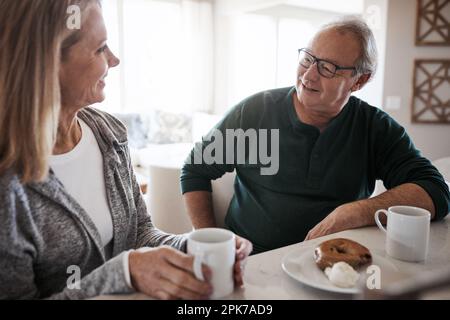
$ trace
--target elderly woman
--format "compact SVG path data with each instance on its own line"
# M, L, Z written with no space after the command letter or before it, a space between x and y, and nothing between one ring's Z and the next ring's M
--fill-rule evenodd
M118 65L119 61L107 46L107 36L99 1L89 0L0 0L0 270L0 299L34 298L79 299L105 294L139 291L155 298L167 299L176 298L191 299L208 298L212 291L210 283L197 280L193 274L193 258L184 253L186 244L186 237L166 234L153 227L131 167L125 127L112 116L87 106L104 100L105 79L109 69ZM251 244L245 239L237 238L237 261L235 265L235 282L242 285L240 263L251 252ZM81 29L70 30L68 22L71 4L81 9ZM203 265L203 271L207 279L211 271Z

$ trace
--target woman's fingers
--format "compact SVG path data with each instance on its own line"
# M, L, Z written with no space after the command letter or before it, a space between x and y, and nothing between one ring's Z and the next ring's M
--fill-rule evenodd
M168 261L172 264L194 275L194 271L193 267L195 258L193 256L189 256L185 254L180 252L176 252L176 254L168 254L167 257ZM202 272L204 277L206 281L210 281L212 274L211 269L207 266L203 264L202 265Z
M209 282L212 276L211 270L207 265L202 265L203 274L206 281L197 280L194 274L194 258L172 248L166 247L160 247L160 248L145 252L140 253L138 261L132 264L137 267L129 269L137 271L132 273L137 275L136 279L139 283L139 287L146 291L156 298L165 300L170 299L204 299L209 297L213 293L213 288ZM243 285L243 268L246 259L252 251L252 244L246 239L236 236L236 259L234 267L234 277L235 285L239 287Z
M210 296L212 292L212 286L207 282L203 282L196 279L191 270L193 261L190 257L172 248L164 247L150 250L143 252L136 252L130 253L129 263L130 265L130 273L134 287L138 290L153 297L160 299L203 299ZM210 270L205 267L204 271L206 275Z
M168 264L164 271L161 271L162 278L168 280L179 288L185 290L189 291L203 297L208 296L212 293L212 287L209 283L197 280L192 274L184 270L170 264Z
M172 299L184 299L191 300L208 299L211 294L206 294L198 292L192 291L176 282L173 282L172 279L167 279L163 277L161 280L161 286L167 295Z
M196 279L193 273L193 257L188 256L180 252L172 251L174 252L168 252L165 256L168 265L160 271L161 276L169 280L173 283L183 288L196 293L202 296L209 296L212 292L212 286L207 282ZM202 270L206 279L211 278L211 271L207 266L203 265Z
M240 261L237 261L234 266L234 278L235 286L238 287L242 286L243 284L243 263L242 265Z
M244 238L240 237L236 235L236 259L234 267L234 281L236 286L239 287L243 285L243 269L245 265L245 260L250 254L253 248L251 242Z
M244 238L240 237L236 235L236 259L238 260L242 260L249 256L251 252L253 249L251 242Z
M155 290L153 297L160 300L172 300L176 299L176 298L172 296L167 292L162 289Z

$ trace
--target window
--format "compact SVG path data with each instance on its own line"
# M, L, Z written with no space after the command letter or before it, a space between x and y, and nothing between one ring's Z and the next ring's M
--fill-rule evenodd
M295 82L297 66L298 49L307 46L309 41L314 34L316 30L312 24L307 21L287 18L279 20L278 31L278 40L277 79L276 83L277 87L281 87L292 86Z
M153 109L160 109L185 112L211 109L212 89L212 26L212 7L210 2L190 0L136 0L132 1L116 0L103 1L103 10L108 30L111 47L121 60L121 64L118 68L110 70L107 81L106 98L100 107L111 112L138 112L145 113Z
M229 100L237 102L244 98L250 94L255 93L263 88L271 88L275 86L276 70L276 49L276 26L273 20L268 17L250 14L237 17L231 28L231 42L228 65L229 77Z
M107 80L106 99L99 107L111 112L133 112L146 113L153 109L188 113L199 111L222 113L246 97L263 90L294 85L297 66L297 49L305 46L322 24L332 20L345 12L362 13L364 6L362 0L352 0L351 5L325 0L317 3L317 8L289 5L266 6L262 9L249 11L243 2L229 4L238 8L234 13L220 12L218 3L230 3L224 0L109 0L103 2L103 10L109 34L109 45L121 60L121 65L111 70ZM357 94L375 105L380 105L381 75ZM311 2L296 1L310 7ZM212 9L216 3L216 12Z
M309 41L322 24L338 16L328 12L322 13L314 10L296 8L298 18L291 17L293 14L280 14L265 10L261 13L244 14L230 20L230 39L229 54L223 56L222 60L215 63L229 65L228 84L217 81L216 92L227 91L228 95L216 100L216 109L225 110L248 96L263 90L291 86L295 84L297 65L297 50L302 47L306 47ZM291 6L286 11L292 12Z
M383 13L387 5L382 1L375 1L370 5L365 5L363 0L352 0L344 3L330 0L316 1L297 0L283 2L289 4L269 4L268 0L266 6L262 0L260 6L241 3L241 12L231 13L225 18L220 17L216 22L216 30L221 31L216 33L218 48L215 57L215 70L214 111L219 114L224 112L243 99L258 92L269 89L295 85L297 62L297 50L302 47L306 47L313 36L322 25L345 14L356 14L364 17L374 32L379 50L379 67L374 79L361 90L354 93L354 95L378 107L382 107L382 87L384 60L384 50L386 22Z

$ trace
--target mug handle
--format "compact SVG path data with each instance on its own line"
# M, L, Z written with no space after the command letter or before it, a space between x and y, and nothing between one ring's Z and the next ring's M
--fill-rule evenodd
M195 277L201 281L203 281L205 280L202 272L202 268L203 254L201 253L196 253L194 257L193 268L195 276Z
M375 221L377 225L382 231L386 233L387 232L383 225L382 224L379 219L379 215L382 213L384 213L388 218L388 211L384 209L379 209L381 210L377 210L375 214Z

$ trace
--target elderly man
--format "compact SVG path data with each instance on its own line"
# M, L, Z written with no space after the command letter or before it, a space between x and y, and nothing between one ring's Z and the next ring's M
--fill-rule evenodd
M273 175L263 175L260 169L265 165L223 161L205 161L200 163L194 159L199 150L193 150L182 171L181 184L186 206L195 228L214 226L210 181L219 178L226 172L236 170L234 193L225 221L228 228L254 242L254 252L260 252L345 230L374 224L374 214L376 210L394 205L408 205L421 207L430 211L434 220L441 219L449 212L449 190L442 176L417 150L403 128L383 111L368 104L351 95L365 85L375 73L377 56L375 40L371 31L363 21L351 17L326 25L316 34L307 48L300 49L296 86L266 91L247 98L232 109L224 119L217 124L214 132L221 132L225 135L232 129L279 129L279 142L268 147L274 152L279 152L279 170ZM377 197L369 198L373 191L376 179L381 179L388 190ZM214 141L205 139L201 151Z

